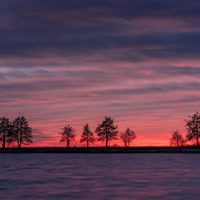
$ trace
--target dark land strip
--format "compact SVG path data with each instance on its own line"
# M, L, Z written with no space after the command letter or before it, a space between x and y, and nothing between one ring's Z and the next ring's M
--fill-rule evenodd
M6 149L1 148L0 150L0 154L3 153L52 153L200 153L200 147L194 147L189 146L185 147L106 147L88 147L90 148L84 147L74 147L70 148L56 147L34 147L16 148L4 148Z

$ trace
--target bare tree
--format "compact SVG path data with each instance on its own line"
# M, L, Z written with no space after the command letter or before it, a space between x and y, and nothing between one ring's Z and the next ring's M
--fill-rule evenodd
M84 126L84 128L80 141L81 143L85 141L86 141L87 145L87 147L89 147L89 143L94 143L95 141L95 139L92 132L90 131L88 123Z
M125 131L124 132L120 134L120 137L124 143L125 147L129 146L129 145L133 140L137 138L136 133L128 127L127 127Z
M7 139L8 140L9 135L11 126L9 125L11 125L9 121L9 118L3 117L4 118L0 118L0 141L2 144L2 148L5 148L6 144Z
M115 139L117 139L117 135L118 133L117 128L119 127L115 126L114 125L114 119L111 118L106 116L104 120L103 120L101 124L98 124L98 126L95 131L95 133L96 131L98 138L99 136L98 141L104 141L102 142L106 141L106 148L108 145L108 141Z
M200 116L198 112L197 112L192 116L187 116L191 118L190 120L186 120L186 128L188 132L186 135L186 139L189 141L193 139L196 139L197 145L198 147L199 145L198 141L200 134Z
M58 134L61 134L61 137L60 142L67 142L67 146L68 148L71 141L75 141L76 134L75 133L75 129L68 125L63 128L62 129L63 131Z
M10 122L9 130L7 136L6 141L7 147L11 147L12 145L14 148L13 144L14 146L14 142L16 142L16 134L14 129L13 122Z
M181 133L180 134L178 130L174 131L173 130L172 137L169 141L170 142L170 146L174 146L178 147L183 146L185 145L185 141Z
M18 148L22 148L21 147L22 144L27 145L31 143L32 143L33 135L32 136L32 131L31 127L30 127L28 122L24 116L18 116L13 122L13 132L14 132L13 136L16 142L17 142Z

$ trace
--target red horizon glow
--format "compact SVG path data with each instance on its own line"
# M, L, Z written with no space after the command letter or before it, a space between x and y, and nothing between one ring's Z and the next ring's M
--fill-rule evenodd
M165 124L165 128L166 132L161 132L158 130L162 127L164 127L162 123L151 126L150 125L150 124L152 120L151 119L148 125L148 127L149 128L140 126L143 123L136 123L135 126L128 126L136 132L137 136L137 138L129 145L132 146L136 146L134 147L143 146L169 146L169 140L171 137L173 131L170 132L171 127L167 126L167 124ZM37 133L37 129L33 127L30 122L30 124L33 128L33 137L34 135L33 143L29 145L23 145L23 147L66 147L66 143L65 142L59 143L61 135L58 133L62 131L62 129L58 127L62 125L60 123L56 124L50 125L50 123L45 126L43 130ZM73 146L80 147L85 147L87 143L80 143L80 139L83 129L84 124L81 126L82 123L79 122L76 126L72 126L76 129L76 142L71 142L70 145L72 148ZM118 129L119 133L118 135L126 129L127 125L127 123L123 122L119 123L121 122L118 120L114 120L115 125L118 125ZM109 146L117 145L121 146L125 146L124 145L122 141L118 136L118 140L115 140L109 141ZM182 120L177 120L176 122L183 126L183 128L178 130L185 136L186 132L185 126L184 128L185 122ZM92 147L99 146L105 146L105 142L96 142L94 144L90 144L88 145ZM93 132L96 128L95 124L89 124L90 128ZM172 119L170 123L168 120L168 124L175 122ZM153 132L149 132L155 130L156 126L157 127L157 131ZM38 137L40 133L43 138ZM94 132L94 135L97 139L97 136ZM49 128L48 134L46 134L46 133ZM40 126L39 124L38 129L39 131ZM101 121L97 122L101 124ZM68 124L65 124L62 128L66 125ZM172 130L176 130L175 128ZM47 137L46 141L45 137ZM151 135L151 137L148 136ZM51 125L51 130L50 128Z

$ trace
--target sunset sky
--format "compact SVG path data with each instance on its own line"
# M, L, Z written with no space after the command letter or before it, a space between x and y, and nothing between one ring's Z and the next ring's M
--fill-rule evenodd
M80 146L79 140L85 124L88 123L93 132L106 115L114 118L115 123L118 127L119 132L124 131L128 126L136 132L138 137L131 145L136 146L158 146L169 145L169 139L173 131L178 129L184 136L186 132L184 119L200 110L200 1L194 0L102 0L34 0L30 1L24 0L0 0L0 106L1 116L5 116L12 120L19 116L24 115L33 129L34 140L32 146L67 146L59 143L61 129L68 124L76 129L77 136L75 146ZM122 145L120 140L109 143ZM96 146L103 145L100 141Z

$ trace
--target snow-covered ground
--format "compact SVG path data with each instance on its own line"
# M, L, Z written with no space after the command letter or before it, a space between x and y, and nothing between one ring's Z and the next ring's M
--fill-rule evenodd
M50 200L57 199L100 199L104 200L111 199L115 200L130 199L194 199L199 199L200 195L199 184L200 186L200 174L199 170L200 162L200 154L148 154L99 154L0 154L0 199L17 199L21 200L28 199L46 199Z

